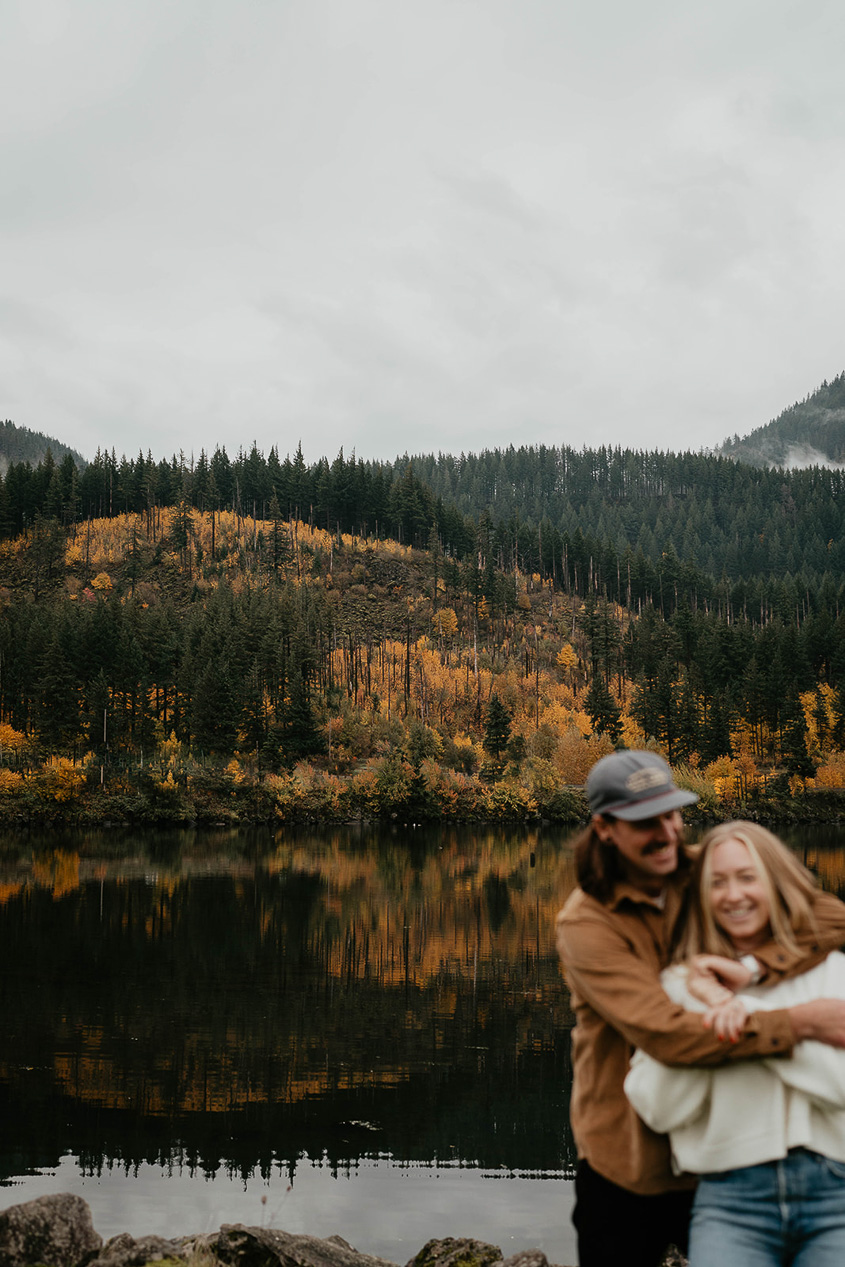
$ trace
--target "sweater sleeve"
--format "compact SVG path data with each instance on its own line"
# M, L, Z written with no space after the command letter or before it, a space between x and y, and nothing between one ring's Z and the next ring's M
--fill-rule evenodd
M802 1093L822 1110L845 1110L845 1051L823 1043L808 1040L796 1044L790 1060L766 1060L766 1064L788 1088ZM823 963L801 978L788 980L772 990L774 997L785 992L809 991L819 997L845 999L845 956L832 952ZM749 1006L758 1006L765 1002L766 990L761 988L756 999L747 1000Z
M811 1041L806 1041L796 1045L789 1060L768 1060L764 1062L780 1079L786 1086L805 1095L819 1107L825 1110L845 1110L845 1052L822 1043Z
M708 1069L672 1067L663 1064L639 1049L634 1055L623 1087L627 1098L642 1120L655 1132L665 1134L684 1126L698 1118L705 1110L710 1098L712 1071Z

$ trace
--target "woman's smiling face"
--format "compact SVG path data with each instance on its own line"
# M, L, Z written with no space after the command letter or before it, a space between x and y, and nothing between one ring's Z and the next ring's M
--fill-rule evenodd
M709 899L714 920L740 953L746 953L765 943L771 935L769 898L767 890L746 845L734 838L729 838L715 847L712 854Z

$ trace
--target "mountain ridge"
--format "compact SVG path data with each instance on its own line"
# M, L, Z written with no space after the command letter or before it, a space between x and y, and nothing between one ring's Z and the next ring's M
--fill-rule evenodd
M78 467L82 470L88 463L81 453L59 440L15 423L9 419L0 421L0 474L5 475L11 463L29 462L33 467L42 461L49 449L57 461L69 454L73 457Z
M845 463L845 371L830 382L826 380L803 400L796 402L767 424L756 428L743 437L728 437L715 453L758 467L776 466L792 470L816 465L841 468Z

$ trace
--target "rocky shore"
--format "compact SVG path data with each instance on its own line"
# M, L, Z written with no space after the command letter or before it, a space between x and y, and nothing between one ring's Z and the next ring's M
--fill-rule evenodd
M91 1209L82 1198L68 1193L42 1197L0 1211L0 1264L4 1267L399 1267L387 1260L360 1253L338 1235L323 1239L267 1227L224 1225L216 1232L167 1239L152 1235L136 1239L124 1232L105 1243L93 1227ZM405 1267L552 1267L542 1251L531 1248L504 1259L499 1247L468 1238L430 1239ZM663 1267L683 1267L685 1259L669 1255Z
M358 1252L338 1235L323 1239L273 1228L224 1225L216 1232L167 1239L152 1235L137 1239L125 1233L104 1242L93 1226L90 1208L80 1196L61 1194L41 1198L0 1211L0 1263L5 1267L148 1267L252 1267L397 1267L386 1260ZM413 1267L549 1267L544 1253L531 1249L504 1260L500 1248L471 1239L431 1239L407 1265Z

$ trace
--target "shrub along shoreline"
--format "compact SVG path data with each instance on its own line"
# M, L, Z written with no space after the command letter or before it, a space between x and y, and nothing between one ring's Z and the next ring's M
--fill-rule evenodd
M480 775L460 773L427 760L415 765L398 753L366 763L351 773L336 774L303 762L280 774L254 774L233 761L223 770L137 771L115 775L98 766L58 758L28 773L0 770L0 813L5 824L52 824L91 826L115 824L164 825L347 823L361 821L408 822L501 822L544 821L578 826L590 817L582 786L562 785L545 771L524 772L503 766ZM845 790L805 788L798 792L774 779L766 790L755 787L745 799L722 792L696 770L676 769L677 782L697 793L700 802L686 814L691 821L720 821L740 817L770 822L838 822L845 819Z

